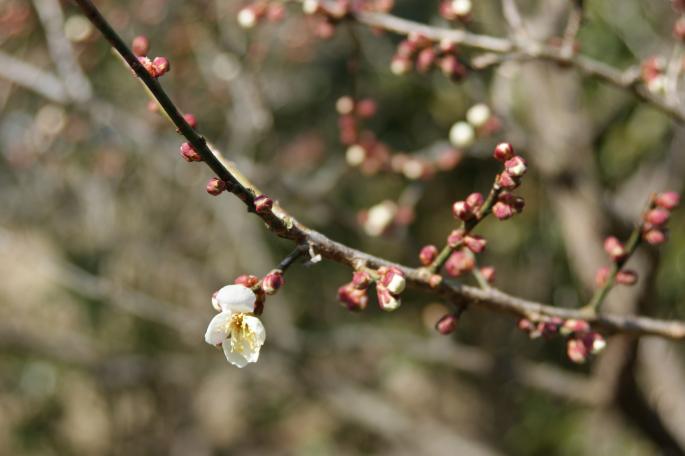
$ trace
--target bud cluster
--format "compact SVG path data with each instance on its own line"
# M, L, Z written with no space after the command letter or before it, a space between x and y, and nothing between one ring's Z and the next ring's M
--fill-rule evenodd
M336 101L336 109L339 115L338 121L340 141L348 147L346 151L346 160L349 166L359 168L365 175L374 175L380 172L393 172L402 175L411 180L426 179L431 177L438 171L449 171L458 165L461 160L462 153L450 147L443 147L410 154L401 152L393 153L389 145L378 139L371 130L362 128L362 122L375 116L378 109L376 101L370 98L356 100L348 96L343 96Z
M171 70L169 60L165 57L156 57L153 59L147 58L150 48L150 44L148 38L142 35L134 38L131 45L133 53L137 56L138 60L145 70L154 78L158 78Z
M338 290L338 300L351 311L360 311L365 309L368 304L368 288L375 282L378 304L381 309L387 311L392 311L398 308L401 304L401 300L400 296L406 286L406 279L404 274L400 269L393 267L381 267L377 271L363 270L356 271L353 275L352 281L342 286Z
M412 33L400 43L391 62L391 73L398 75L405 75L414 70L424 75L433 69L438 69L447 77L453 80L458 81L464 78L468 72L466 65L460 60L457 46L453 41L444 40L436 44L425 36L418 33Z
M586 362L590 355L595 355L602 351L606 346L606 342L603 336L597 332L593 331L590 326L586 321L573 319L564 320L558 317L543 317L533 321L529 319L521 319L518 323L518 328L527 334L531 339L543 336L549 338L559 335L566 338L567 350L567 356L572 362L580 364Z
M667 230L666 225L670 217L671 211L679 205L680 199L679 193L674 192L666 192L655 195L649 209L645 214L643 218L642 233L642 239L646 242L652 245L658 245L664 243L667 239Z
M285 283L283 270L279 269L275 269L266 274L261 280L256 276L248 274L244 274L239 276L234 280L234 284L242 285L252 290L255 294L257 298L255 305L255 314L259 315L263 313L265 301L267 296L276 294L282 288ZM218 305L213 301L213 305L219 310Z

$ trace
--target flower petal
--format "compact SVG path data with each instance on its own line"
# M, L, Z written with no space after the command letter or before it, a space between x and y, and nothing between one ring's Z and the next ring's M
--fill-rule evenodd
M250 313L254 311L255 306L256 296L252 290L242 285L237 285L228 285L220 289L216 295L216 300L224 312L241 313Z
M230 327L229 327L232 313L228 312L221 312L212 318L208 326L205 336L206 343L216 346L220 345L227 339Z
M227 359L230 363L239 367L243 367L249 363L257 362L261 347L265 343L266 335L264 327L260 320L256 317L243 314L234 314L231 323L231 338L222 345Z
M234 351L232 349L230 341L226 342L228 343L223 344L223 348L227 361L233 365L239 367L237 368L242 368L246 366L249 362L242 353Z

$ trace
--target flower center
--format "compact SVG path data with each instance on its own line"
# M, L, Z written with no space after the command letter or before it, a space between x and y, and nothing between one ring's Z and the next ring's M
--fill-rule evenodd
M252 352L256 346L256 336L244 319L245 314L241 313L237 313L232 316L229 324L231 337L231 351L239 353L244 353L248 349Z

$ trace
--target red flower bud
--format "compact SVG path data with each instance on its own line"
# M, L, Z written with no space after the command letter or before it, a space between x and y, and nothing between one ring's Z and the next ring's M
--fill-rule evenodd
M190 127L194 129L197 127L197 121L196 117L192 114L188 113L185 113L183 117Z
M423 49L418 55L416 61L416 68L419 73L427 73L432 67L436 60L437 55L434 49L429 47L430 48Z
M480 268L480 272L484 279L490 284L494 283L496 275L496 270L494 267L490 266L487 266Z
M397 309L401 304L401 300L381 284L378 282L376 286L378 302L381 309L387 311L393 311Z
M514 150L513 146L509 143L500 143L494 148L493 153L493 157L497 160L502 162L506 162L514 157Z
M452 314L447 314L440 318L436 324L435 329L442 335L448 335L454 332L457 328L459 319L456 315Z
M602 287L606 284L610 274L610 269L605 266L600 268L597 272L595 276L595 283L598 288Z
M464 239L464 230L458 229L453 231L448 235L447 242L448 246L452 248L456 248L462 244Z
M504 171L497 176L497 182L500 187L506 190L513 190L517 188L520 184L519 178L512 176L508 171Z
M262 288L267 295L272 295L276 293L285 283L283 275L283 271L276 269L267 274L262 281Z
M500 201L499 201L494 204L492 208L492 212L495 217L500 220L505 220L511 218L515 212L511 206Z
M464 239L464 243L468 249L475 253L481 253L485 249L487 242L485 239L480 236L474 235L467 235Z
M190 143L186 142L181 145L180 149L180 153L183 158L188 162L198 162L203 160L199 153L194 149Z
M263 194L258 196L254 199L255 211L259 214L263 214L267 213L271 211L273 207L273 200Z
M622 270L617 273L616 278L616 283L623 285L629 285L627 286L633 285L637 282L638 276L636 272L631 270Z
M422 248L419 254L419 259L422 265L427 266L433 263L437 257L439 252L436 246L432 245L427 245Z
M368 302L368 296L366 290L359 290L354 288L351 283L340 287L338 290L338 300L343 304L351 311L360 311L366 309Z
M508 174L509 174L513 177L522 177L526 173L527 169L527 164L525 160L520 156L515 156L510 159L506 161L504 165Z
M406 281L404 273L400 269L393 267L389 267L385 271L379 270L382 274L380 281L380 285L385 288L394 295L398 295L403 292L406 286Z
M353 275L352 285L356 289L362 290L367 288L371 284L373 280L371 276L368 272L364 271L355 271Z
M209 180L206 187L206 191L211 195L216 196L220 194L226 190L226 183L222 180L215 177Z
M163 57L156 57L152 62L155 71L155 75L153 77L159 78L170 70L170 63L167 58Z
M139 57L145 56L148 54L150 47L149 39L145 36L140 35L134 38L132 42L132 50L135 55Z
M679 204L680 197L678 193L674 192L665 192L657 195L654 202L656 205L667 210L672 210L676 208Z
M248 288L253 288L259 282L259 278L253 275L244 274L239 276L234 280L234 284L237 284L242 285Z
M659 226L665 224L668 220L670 216L670 212L668 210L660 208L656 208L649 211L645 216L645 221L653 225Z
M609 256L611 257L613 261L619 261L624 258L627 253L623 245L615 236L610 236L605 239L604 244L604 249Z
M458 250L450 256L445 264L445 269L448 274L454 277L458 277L472 270L475 266L475 260L473 254L468 250Z
M482 194L480 193L475 192L470 194L469 194L465 200L465 201L474 211L479 209L483 204L484 202L484 198Z
M453 204L452 208L453 216L458 219L465 221L470 219L474 215L473 210L469 204L464 201L458 201Z
M445 76L450 78L454 80L459 80L466 76L467 70L465 66L460 62L456 56L452 55L447 55L441 59L439 64L441 70Z
M589 351L586 345L580 340L574 338L570 338L567 343L567 355L570 360L575 363L580 364L585 363L589 356Z
M517 325L518 329L524 332L529 333L535 329L535 326L530 320L523 318L518 321Z
M664 231L659 229L651 229L643 233L642 237L645 241L651 245L659 245L665 243L667 239L666 235Z
M377 103L373 99L367 98L359 101L356 106L356 112L359 117L365 119L373 117L377 111Z
M590 325L584 320L569 319L565 321L559 331L562 335L579 334L587 332L590 330Z

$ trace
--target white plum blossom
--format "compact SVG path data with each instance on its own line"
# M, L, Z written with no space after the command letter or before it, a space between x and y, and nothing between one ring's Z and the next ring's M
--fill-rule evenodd
M266 335L264 327L260 320L252 314L255 309L256 296L253 291L242 285L228 285L219 290L212 298L212 305L220 311L210 322L205 335L205 342L216 347L221 346L228 362L240 368L244 367L249 363L253 363L258 360L261 347L265 341Z

